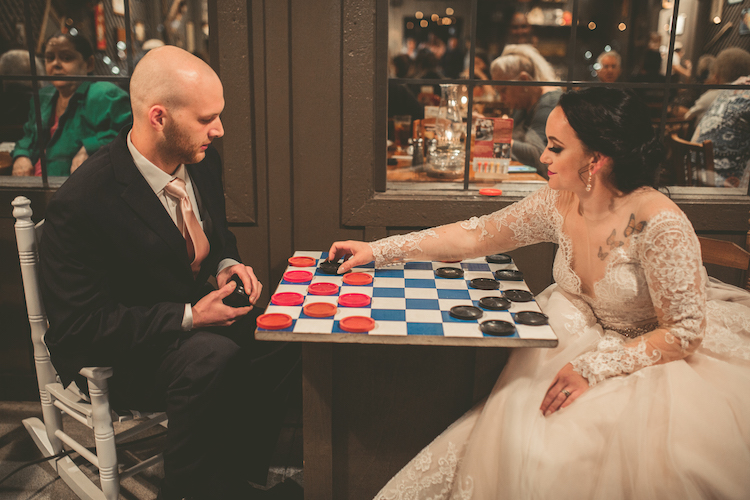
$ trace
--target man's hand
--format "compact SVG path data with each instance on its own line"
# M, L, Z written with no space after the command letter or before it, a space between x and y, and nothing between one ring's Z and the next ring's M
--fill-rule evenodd
M373 260L372 250L369 244L364 242L348 240L350 241L334 242L329 251L328 261L337 262L339 258L344 257L344 263L338 268L338 273L342 274L354 267L368 263Z
M574 370L572 363L567 363L558 373L548 389L540 409L545 416L549 415L560 409L565 408L586 391L589 389L588 381Z
M12 173L13 176L34 176L34 167L29 157L22 156L18 156L15 160L13 164Z
M262 285L254 274L252 267L241 264L237 264L226 268L216 275L218 287L222 288L228 282L232 275L237 274L241 280L245 291L251 304L255 304L259 297L262 291Z
M206 295L192 307L193 321L193 329L210 326L230 326L239 318L246 315L252 310L252 306L235 308L228 306L223 303L223 299L232 293L237 285L233 281L225 284L220 288Z
M73 158L71 164L70 173L72 174L89 156L84 146L83 145Z

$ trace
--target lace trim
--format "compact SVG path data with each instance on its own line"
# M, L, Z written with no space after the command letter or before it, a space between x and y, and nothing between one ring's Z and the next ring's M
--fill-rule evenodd
M451 499L468 500L473 496L474 484L473 478L467 476L456 482L457 473L460 463L458 448L454 443L448 441L447 452L434 463L431 447L427 446L398 473L395 479L402 478L398 484L393 485L389 483L377 494L374 500L446 500ZM456 489L452 488L456 483Z
M486 219L476 217L472 217L467 220L460 223L460 227L468 231L472 231L478 229L482 230L481 231L478 237L478 241L484 241L485 236L494 237L486 228Z
M735 303L710 301L707 305L707 311L710 319L706 334L701 344L701 349L705 349L719 355L737 357L750 361L750 314L746 306Z
M373 242L369 244L374 258L376 267L381 267L402 262L419 256L422 252L420 245L423 240L429 236L434 238L438 238L438 234L432 229L425 230L411 233L404 235L396 235Z
M562 216L557 209L557 205L560 193L547 187L530 195L520 202L511 205L502 210L482 217L482 220L493 222L495 227L499 233L503 227L508 227L513 234L512 238L515 243L515 247L520 247L542 242L552 242L557 243L559 238L559 230L562 226Z
M662 352L657 349L650 349L647 343L642 340L633 346L624 346L622 337L607 332L594 351L586 353L576 358L571 362L575 371L585 378L592 387L605 379L620 375L628 374L640 369L654 364L662 358Z

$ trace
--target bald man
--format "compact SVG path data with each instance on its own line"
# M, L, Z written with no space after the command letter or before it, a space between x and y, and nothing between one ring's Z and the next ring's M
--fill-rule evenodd
M167 411L169 425L160 498L262 498L263 492L253 492L250 482L265 484L270 455L276 442L281 405L300 354L287 345L253 341L255 302L263 289L251 267L242 264L234 236L227 227L219 157L211 142L224 134L220 115L225 105L222 84L213 70L198 58L178 48L169 45L149 51L135 68L130 86L134 125L90 158L60 188L49 203L40 249L44 298L51 326L45 338L55 366L64 382L75 381L86 390L86 383L77 373L85 366L113 366L114 375L110 380L110 398L114 407ZM251 305L230 308L223 300L236 289L232 276L239 276ZM214 275L219 289L208 286L207 279ZM181 186L181 196L175 196L174 185Z

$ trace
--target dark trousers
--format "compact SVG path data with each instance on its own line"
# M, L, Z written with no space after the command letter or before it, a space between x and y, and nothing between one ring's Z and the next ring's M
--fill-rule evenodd
M125 361L114 366L114 373L110 385L110 397L113 407L166 411L168 418L167 446L164 455L165 478L164 486L179 496L210 490L217 477L228 474L265 485L270 460L283 420L286 400L294 386L301 383L300 349L298 345L255 341L253 335L257 312L230 327L178 333L152 343L126 357Z

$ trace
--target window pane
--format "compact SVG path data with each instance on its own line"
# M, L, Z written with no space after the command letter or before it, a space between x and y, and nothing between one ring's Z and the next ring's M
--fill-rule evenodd
M0 115L0 143L7 142L15 142L23 136L23 125L28 120L32 94L32 83L30 79L11 79L0 82L0 107L3 111ZM31 75L29 50L11 49L0 55L0 76L27 77ZM44 74L44 68L41 61L35 61L37 74Z
M482 0L478 2L477 27L477 47L480 53L485 53L489 63L501 55L506 45L517 44L529 44L535 47L540 53L553 67L557 79L567 78L567 48L569 43L572 19L572 0L556 2L544 1L515 1L501 2Z
M135 1L131 0L130 6L133 52L136 63L148 50L164 44L178 46L196 55L205 61L209 62L208 45L208 19L207 0L193 0L182 2L170 2L165 8L161 3L142 0Z

